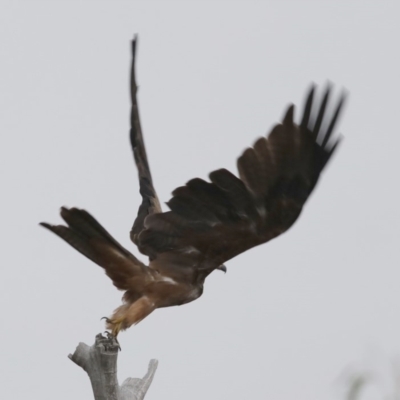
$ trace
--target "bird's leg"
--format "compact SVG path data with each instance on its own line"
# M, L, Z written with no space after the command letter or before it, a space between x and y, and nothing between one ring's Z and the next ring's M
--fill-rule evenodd
M107 317L104 317L100 319L102 319L106 320L107 328L112 330L110 331L112 332L107 331L103 332L107 335L107 339L111 341L115 341L118 346L118 347L121 352L121 347L117 338L119 332L121 327L122 321L118 321L118 322L112 320Z
M103 320L103 318L106 322L106 328L111 330L112 335L116 338L121 330L124 320L124 318L114 319L110 319L107 317L102 317L101 320Z

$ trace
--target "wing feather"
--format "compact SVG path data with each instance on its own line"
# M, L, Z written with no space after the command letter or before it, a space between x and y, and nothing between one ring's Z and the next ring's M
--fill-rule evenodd
M149 215L145 221L145 228L138 237L138 245L140 250L154 259L158 257L172 259L174 254L185 252L187 258L193 253L193 265L211 264L215 267L248 249L268 241L289 229L299 216L304 205L315 186L322 170L338 145L340 138L331 138L344 102L344 94L340 99L334 111L330 112L328 107L331 90L329 85L318 103L314 101L315 87L310 87L300 125L294 123L294 105L288 108L281 124L276 125L267 137L259 138L252 147L246 149L238 159L237 165L239 178L224 168L209 173L210 183L198 178L190 180L185 186L177 188L168 204L171 212ZM191 253L187 249L197 249Z
M142 197L142 202L139 208L138 213L131 230L130 235L132 241L137 245L137 237L144 228L144 222L146 217L154 213L159 213L162 211L158 197L154 187L149 165L143 138L140 120L137 98L137 92L138 88L136 83L135 68L135 64L137 41L137 36L132 42L131 88L131 119L130 140L135 162L138 172L139 177L140 193Z

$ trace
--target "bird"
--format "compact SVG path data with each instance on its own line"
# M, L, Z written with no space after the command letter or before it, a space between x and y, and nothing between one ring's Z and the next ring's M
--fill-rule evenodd
M105 322L111 336L116 338L119 333L140 322L158 308L182 305L198 299L202 294L206 278L215 270L226 271L225 263L240 254L256 246L266 243L287 231L297 220L307 200L314 189L324 168L343 137L334 133L346 96L344 91L332 107L330 103L332 87L329 83L318 97L317 88L313 83L307 94L304 109L299 123L294 122L294 105L289 106L282 120L266 135L257 139L252 146L245 149L237 160L238 176L223 168L211 172L208 180L194 178L174 190L168 204L169 210L163 211L153 183L140 124L135 73L135 64L137 41L137 36L132 40L130 140L138 175L140 192L142 199L137 215L130 232L130 238L137 248L149 261L147 266L120 244L93 216L83 209L62 207L60 213L66 225L54 225L42 222L41 225L56 234L79 252L104 269L116 288L124 292L121 304Z

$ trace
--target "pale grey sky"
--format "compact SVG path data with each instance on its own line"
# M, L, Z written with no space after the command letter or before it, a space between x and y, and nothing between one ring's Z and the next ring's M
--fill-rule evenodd
M2 250L0 293L3 346L0 359L1 392L4 399L92 399L91 387L85 374L66 357L81 340L91 345L96 334L104 329L100 319L120 304L120 296L102 270L53 235L36 225L41 221L59 222L59 206L78 206L91 212L121 243L136 254L128 234L140 200L136 175L128 140L130 39L139 33L137 69L141 118L154 179L162 202L168 201L171 190L195 176L205 178L214 168L225 167L235 171L235 160L242 150L279 121L289 101L300 106L311 81L323 85L328 80L351 93L338 130L346 137L297 223L288 233L268 244L252 250L227 263L228 274L213 273L207 280L203 298L182 307L158 310L139 325L120 335L119 380L144 374L150 357L161 361L147 400L340 399L339 377L344 370L361 359L392 358L400 354L399 187L399 135L398 118L400 83L399 24L400 3L395 1L230 1L196 2L154 1L0 2L0 109L2 206L0 210Z

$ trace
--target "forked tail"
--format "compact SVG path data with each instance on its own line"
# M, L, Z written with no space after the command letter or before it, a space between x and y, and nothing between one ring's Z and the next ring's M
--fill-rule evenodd
M53 225L46 223L40 224L60 237L82 254L97 264L105 269L107 275L112 279L115 286L122 290L132 290L132 286L130 283L130 278L134 277L139 280L141 277L145 278L147 268L138 259L122 246L101 226L99 222L86 211L75 208L68 209L62 206L61 211L61 215L68 226L60 225Z

